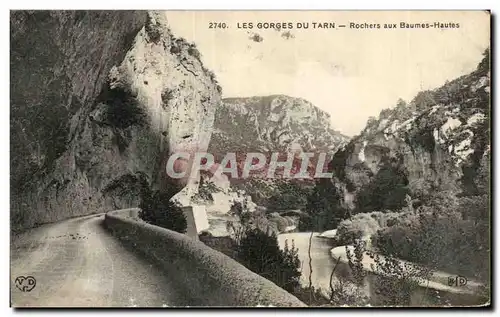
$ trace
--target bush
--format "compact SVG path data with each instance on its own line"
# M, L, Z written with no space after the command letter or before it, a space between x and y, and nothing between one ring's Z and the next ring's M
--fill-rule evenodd
M368 213L363 213L355 215L350 219L342 221L337 228L337 232L336 236L337 242L342 245L353 244L355 240L370 236L377 232L377 230L381 228L379 222L373 217Z
M280 231L277 223L269 220L265 215L253 214L250 220L250 227L253 228L257 229L264 232L268 232L274 234L278 234Z
M423 264L453 273L460 274L485 280L489 275L489 258L490 254L489 227L489 221L482 218L488 215L487 196L477 196L473 197L461 198L456 205L451 204L452 208L457 208L450 211L450 200L434 200L430 205L420 208L418 217L406 218L407 221L379 231L372 239L373 243L383 255L388 255ZM470 209L472 205L476 209Z
M393 257L387 257L383 260L377 254L374 258L375 265L373 267L374 271L377 275L375 286L376 290L375 293L380 297L377 304L381 305L396 306L407 306L411 305L411 294L418 288L420 283L430 279L431 274L430 270L418 265L408 263L404 263Z
M203 202L204 201L209 201L213 202L212 194L221 191L221 190L217 185L212 182L201 179L198 191L194 196L194 198L196 198Z
M408 186L408 181L404 171L393 162L385 162L383 167L379 171L373 178L371 182L362 187L357 195L356 202L356 207L359 212L370 212L374 210L384 210L388 209L393 210L400 210L405 204L405 198L409 191Z
M190 43L188 49L188 54L194 57L199 60L201 59L201 54L197 48L195 43Z
M366 250L366 242L358 240L354 244L354 251L349 250L346 246L346 254L348 259L348 263L352 273L352 281L358 290L365 284L365 277L368 273L364 268L363 260L366 255L370 256L374 261L371 267L376 276L374 285L372 285L375 291L376 296L369 299L374 305L407 306L411 304L410 301L412 293L419 287L419 283L430 278L431 272L427 269L418 265L404 263L393 257L386 257L383 259L378 255Z
M307 197L311 194L312 190L311 185L307 183L278 181L274 190L274 192L269 198L267 203L267 207L272 210L302 209L306 206L307 202Z
M298 257L298 250L293 245L290 249L287 242L283 251L280 249L277 238L275 234L269 234L258 229L254 228L246 231L237 248L238 261L252 271L270 280L287 291L292 292L299 286L301 273L299 270L300 266L300 261Z
M258 229L264 232L268 232L277 234L282 231L286 228L286 220L277 213L272 214L271 219L268 219L265 211L261 211L257 210L253 212L248 211L248 210L244 203L237 201L235 201L231 207L229 214L235 216L239 218L239 224L233 223L228 227L231 232L236 235L239 231L243 230L245 231L248 229Z
M157 191L153 193L147 192L143 193L142 201L139 206L141 210L139 214L139 217L146 222L151 224L182 233L185 233L187 229L187 221L181 208L175 203L170 200L171 195Z
M149 14L147 18L147 22L145 25L145 29L146 33L151 41L155 43L159 43L158 42L161 38L163 34L162 27L161 23L154 21Z
M234 239L237 244L249 229L257 229L261 231L277 234L280 232L278 222L281 222L281 226L285 223L286 219L282 221L276 218L273 220L268 219L264 211L259 211L249 212L242 202L235 201L231 207L229 215L237 217L238 221L231 221L227 222L226 228L233 241Z
M114 127L121 129L125 129L131 126L144 126L148 123L148 118L146 113L137 100L130 92L120 87L111 88L108 83L107 86L103 91L99 97L99 101L107 105L106 120Z
M402 259L414 260L418 251L411 248L415 245L411 242L417 238L414 231L408 227L396 225L391 227L379 230L372 238L373 247L374 245L381 254L395 256Z
M276 224L276 228L277 228L279 232L284 232L288 226L288 220L276 213L273 213L268 216L270 217L269 221Z
M297 224L297 220L290 216L285 216L283 217L287 222L287 226L295 226Z
M305 211L307 215L301 217L299 223L299 231L313 231L320 232L333 229L343 220L349 217L349 212L340 205L341 195L331 183L327 183L331 180L325 180L324 183L319 183L313 188L312 193L308 196Z
M333 284L330 293L330 301L333 306L366 306L369 302L369 297L365 294L360 286L354 283L340 279Z

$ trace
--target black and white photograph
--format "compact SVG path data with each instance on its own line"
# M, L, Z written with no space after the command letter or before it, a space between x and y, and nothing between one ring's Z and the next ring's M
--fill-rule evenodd
M10 306L14 308L85 308L260 307L334 308L347 307L489 307L492 301L491 138L491 12L486 10L438 11L404 11L74 10L10 10L9 56L10 132Z

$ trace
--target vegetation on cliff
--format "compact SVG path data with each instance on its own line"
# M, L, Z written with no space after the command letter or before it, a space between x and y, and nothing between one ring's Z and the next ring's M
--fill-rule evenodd
M185 233L187 229L187 222L184 214L181 208L174 202L170 201L171 195L158 191L143 190L142 195L142 199L139 206L140 210L139 217L146 222L164 228L182 233Z

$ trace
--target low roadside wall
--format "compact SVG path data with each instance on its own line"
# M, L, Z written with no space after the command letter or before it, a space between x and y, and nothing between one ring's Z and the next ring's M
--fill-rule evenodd
M108 212L105 216L105 226L117 237L134 243L135 247L145 254L152 257L160 263L178 285L187 292L184 296L193 300L193 306L261 306L298 307L307 306L292 295L268 280L249 270L229 257L185 235L146 223L137 221L138 208Z

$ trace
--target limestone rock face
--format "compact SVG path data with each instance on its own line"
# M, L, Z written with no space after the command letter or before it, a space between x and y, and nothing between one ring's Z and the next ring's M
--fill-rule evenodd
M377 179L383 181L379 173L383 168L385 173L388 166L405 180L404 185L412 197L420 197L434 191L449 191L457 193L476 194L484 192L489 175L484 171L488 169L490 136L489 132L490 114L490 86L489 53L474 72L447 83L441 87L431 91L420 92L409 104L402 101L393 109L383 110L378 118L371 118L363 131L342 149L338 151L330 164L335 176L330 185L343 193L345 205L354 209L361 189Z
M317 158L323 152L327 154L329 159L343 145L348 142L349 138L334 130L330 122L330 116L306 100L283 95L273 95L243 98L225 98L221 106L217 110L215 116L214 130L208 151L215 156L215 160L220 163L227 153L235 153L238 161L243 162L248 153L256 152L265 154L269 160L271 153L295 153L306 152L315 153ZM242 190L252 197L254 203L267 207L272 196L284 194L280 186L288 184L289 180L265 179L252 178L246 179L236 179L232 178L228 181L224 179L212 180L220 187L226 187L228 182L236 190ZM300 187L311 187L311 181L298 182ZM307 191L300 191L301 195L305 196Z
M137 32L143 27L146 20L146 12L117 11L113 12L87 11L12 11L10 20L11 36L10 56L11 106L11 173L13 189L17 188L30 180L34 171L50 166L67 148L69 137L75 132L71 119L84 108L89 108L102 89L111 67L123 59Z
M215 109L220 101L220 87L216 84L213 73L204 68L197 47L171 34L164 12L129 11L49 12L14 12L11 16L11 152L12 223L18 227L28 227L73 216L137 206L141 190L147 186L167 190L173 195L187 185L191 188L196 185L196 180L189 184L184 180L169 179L165 174L165 164L170 154L177 151L206 150L210 137Z
M282 95L268 96L244 98L227 98L223 100L223 106L217 109L212 142L209 149L215 153L231 150L239 152L250 151L282 151L286 150L325 151L333 153L349 139L331 127L330 116L306 100Z

